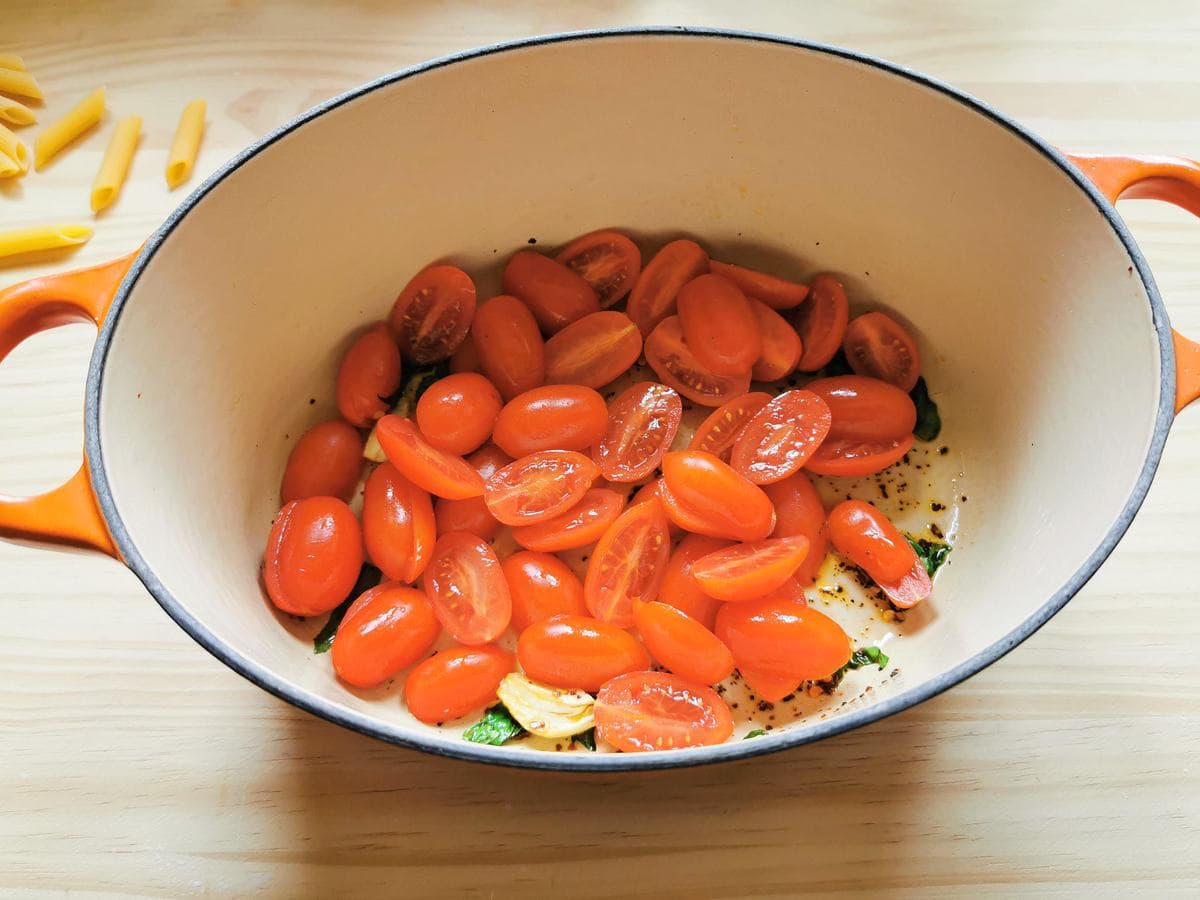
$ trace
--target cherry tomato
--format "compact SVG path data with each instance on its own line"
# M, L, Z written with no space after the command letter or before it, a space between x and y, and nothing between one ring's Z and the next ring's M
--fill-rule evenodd
M481 495L483 491L483 480L473 468L460 457L447 454L432 447L410 419L396 415L388 415L380 419L376 427L376 435L387 458L403 475L420 487L439 497L450 499L462 499Z
M496 519L507 525L526 525L552 518L570 509L582 499L600 472L591 459L575 451L547 450L521 457L496 472L485 484L484 498L489 510Z
M558 252L555 259L581 276L593 289L602 308L610 307L628 294L641 270L641 255L637 245L624 234L610 230L599 230L575 239Z
M923 563L918 560L911 570L900 579L892 582L876 582L893 605L902 609L911 608L919 602L929 596L932 590L932 581Z
M583 597L582 583L566 563L549 553L520 551L507 558L501 565L512 600L512 626L518 634L534 623L561 614L587 617L588 613Z
M478 449L490 436L502 406L499 393L488 379L476 373L459 373L442 378L430 385L418 401L415 412L416 422L422 434L431 445L442 452L457 455L464 455Z
M655 659L671 672L701 684L714 684L727 678L733 672L734 662L729 651L708 628L675 607L661 602L637 603L634 608L635 623L647 648Z
M345 502L332 497L314 497L289 502L279 512L269 535L264 558L263 576L269 598L280 609L293 615L310 616L328 612L345 600L356 582L363 562L362 532L358 521Z
M827 526L829 539L836 551L855 565L863 569L877 582L896 582L910 572L918 559L911 545L884 514L871 504L860 500L848 500L840 503L830 511Z
M544 450L556 449L581 451L590 449L604 434L608 419L608 412L603 397L593 389L575 385L548 385L525 392L510 400L501 411L495 425L493 439L504 451L515 458Z
M649 335L661 321L674 311L677 296L681 288L694 278L709 271L709 259L707 253L693 241L681 239L667 244L647 263L634 283L627 305L627 315L637 325L643 336Z
M545 345L546 382L550 384L577 384L593 388L602 387L620 376L636 362L642 351L642 337L636 326L623 312L603 311L588 315L568 325L548 340Z
M816 474L839 477L858 477L877 473L900 461L911 450L915 438L910 434L891 441L868 441L845 438L828 438L806 464L806 469Z
M687 449L705 451L724 460L737 438L753 416L772 399L771 395L764 392L751 392L732 399L718 408L706 418L696 430Z
M384 583L363 593L351 605L337 630L331 653L333 667L341 680L355 687L368 688L380 685L420 659L431 647L442 630L426 595L417 589L391 583Z
M657 599L680 610L707 628L712 629L720 602L706 594L692 576L693 566L696 560L730 546L731 541L697 534L688 534L681 540L668 561Z
M633 626L633 606L638 600L649 601L657 597L670 553L670 543L666 517L659 503L645 503L629 507L609 528L599 540L589 561L584 583L584 594L587 607L596 618L624 628Z
M680 289L677 296L678 317L685 342L702 366L717 375L736 376L748 373L761 354L762 346L757 317L745 296L734 283L718 275L706 274L691 280Z
M409 710L416 719L429 724L438 724L463 717L494 702L500 681L515 668L513 655L493 645L450 647L416 665L405 680L404 697Z
M803 586L815 583L817 574L827 555L826 514L821 498L805 473L799 472L784 480L762 487L776 510L776 526L771 536L777 538L798 535L805 537L809 542L809 552L794 574L794 578Z
M454 374L469 372L480 372L482 367L472 334L469 333L457 350L452 355L450 361L450 372Z
M598 540L621 513L625 505L622 495L609 489L594 488L587 491L578 503L562 514L533 524L512 528L512 536L516 542L527 549L545 552L555 552L585 546Z
M459 643L472 645L483 644L495 640L508 627L512 612L511 596L499 561L489 543L462 531L439 536L424 576L424 587L438 619L449 634Z
M732 714L727 704L711 688L690 682L678 676L660 672L635 672L612 679L600 689L595 706L596 734L600 739L625 752L665 750L724 743L731 735L733 730Z
M915 340L903 326L882 312L871 312L857 317L849 323L843 345L849 365L856 374L877 378L895 386L907 393L915 386L921 370L920 357Z
M395 302L390 317L390 329L404 356L419 364L426 364L447 358L462 344L472 323L476 305L476 288L469 275L457 267L446 265L433 265L422 270L408 283Z
M808 538L798 535L739 544L714 552L695 561L692 568L692 575L705 593L720 600L731 602L742 602L759 598L783 586L792 576L809 552Z
M412 483L388 462L378 466L368 478L364 495L362 516L364 541L367 557L392 581L411 584L422 574L430 558L436 538L436 527L431 499L428 493Z
M889 442L911 434L916 423L916 408L908 394L894 386L873 378L855 375L845 375L813 380L805 388L819 396L828 404L832 418L829 435L831 439L848 439L872 442Z
M593 457L606 479L616 482L631 482L640 480L654 470L674 439L682 417L682 404L678 394L670 388L651 382L640 382L628 388L615 398L610 405L605 432L593 451Z
M345 421L331 420L314 425L300 437L289 455L281 486L281 496L284 503L316 496L332 496L346 501L350 498L358 481L363 465L363 441L357 430Z
M738 670L746 684L758 699L771 703L776 703L795 693L801 684L802 679L783 678L769 675L739 666Z
M631 507L650 502L661 503L659 496L660 478L641 486L629 500L627 506ZM668 531L672 538L684 533L679 527L668 519Z
M750 304L756 318L762 346L761 352L752 369L752 380L770 383L786 377L794 371L802 354L802 344L796 332L786 320L767 305L751 298Z
M476 315L473 330L473 339L482 372L490 379L506 401L545 382L545 353L542 339L535 318L528 308L516 297L498 296L483 304Z
M662 382L699 405L717 407L748 391L751 377L749 369L739 375L725 376L714 373L700 362L684 340L678 316L669 316L661 321L646 340L644 349L647 361Z
M765 594L759 599L793 603L803 606L808 606L807 598L803 584L793 575L786 580L781 586Z
M791 601L769 598L745 603L724 603L717 615L715 633L730 650L739 668L782 682L797 684L803 681L827 678L849 661L852 650L848 636L834 620L816 610Z
M773 309L791 309L801 304L809 294L809 287L805 284L792 282L764 273L732 264L710 260L710 271L735 283L747 297L757 300Z
M532 250L522 250L512 256L503 271L502 284L505 292L521 299L530 309L544 333L553 334L575 321L600 309L596 293L578 273L559 262Z
M595 619L571 615L559 615L532 624L520 634L517 645L517 656L523 669L531 680L554 687L594 692L610 679L624 673L648 668L652 662L643 645L627 632L611 624Z
M337 377L336 394L339 412L351 424L357 427L367 427L387 412L385 398L396 392L401 382L401 354L385 323L378 323L354 342L342 360Z
M756 484L765 484L780 481L800 470L829 434L832 418L829 407L821 397L807 390L789 390L775 397L756 414L741 432L732 448L730 463L734 470Z
M830 362L843 342L849 319L849 306L844 287L830 274L820 274L813 279L809 299L799 306L792 315L791 321L802 343L803 351L797 367L800 371L809 372L816 371Z
M761 540L769 535L775 524L774 509L762 489L748 481L710 453L688 450L669 453L663 457L663 483L660 489L660 497L669 517L686 530L711 536L743 541Z
M459 500L440 499L435 506L435 517L438 536L454 531L467 532L489 542L494 538L502 526L488 510L484 497L480 496ZM510 457L492 444L487 444L467 458L467 462L474 468L485 482L498 470L512 461Z

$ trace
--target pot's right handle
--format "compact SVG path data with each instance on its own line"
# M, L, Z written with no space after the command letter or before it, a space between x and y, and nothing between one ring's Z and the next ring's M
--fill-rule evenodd
M1157 156L1111 156L1069 155L1069 159L1086 175L1107 198L1114 203L1119 199L1151 199L1168 201L1200 217L1200 163L1181 157ZM1190 340L1173 330L1173 340L1176 359L1176 414L1200 396L1200 343Z

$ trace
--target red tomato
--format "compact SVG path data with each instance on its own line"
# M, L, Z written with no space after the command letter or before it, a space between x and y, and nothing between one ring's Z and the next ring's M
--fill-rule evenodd
M914 437L910 434L892 441L867 441L844 438L828 438L806 464L807 470L816 474L839 477L859 477L880 472L903 459L914 444Z
M833 440L846 439L870 442L889 442L911 434L916 423L916 407L907 393L891 385L873 378L854 375L845 375L813 380L805 388L819 396L828 404L832 418L829 436Z
M425 594L415 589L391 583L384 583L365 592L353 602L337 630L331 653L333 667L341 680L355 687L368 688L380 685L420 659L431 648L441 631L441 627Z
M911 608L919 602L929 596L932 590L932 581L923 563L918 560L911 570L900 579L892 582L876 582L894 606L903 609Z
M729 376L718 375L700 363L684 339L679 317L670 316L662 320L646 340L644 349L647 361L662 382L699 405L717 407L748 391L750 383L750 369L739 375Z
M641 270L641 254L635 243L622 233L610 230L599 230L575 239L558 252L555 259L581 276L593 289L602 308L612 306L628 294Z
M431 724L438 724L463 717L494 702L500 681L515 668L513 654L492 645L465 647L452 647L441 651L414 667L405 681L404 698L412 715L420 721Z
M696 430L687 448L707 452L721 458L726 458L735 441L752 417L772 399L771 395L764 392L752 392L744 394L729 401L718 408L706 418Z
M795 693L801 684L801 679L782 678L768 675L748 669L744 667L738 667L743 679L752 692L761 700L771 703L776 703Z
M682 239L667 243L646 265L634 283L627 305L627 312L644 336L649 335L660 322L674 311L676 298L681 288L694 278L708 272L709 260L707 253L693 241Z
M474 645L487 643L496 639L508 627L512 612L511 597L500 563L490 545L473 535L461 532L454 532L439 537L424 575L424 587L438 619L453 638L460 643Z
M614 625L595 619L571 615L559 615L532 624L521 633L517 645L517 656L527 676L534 681L554 687L594 692L610 679L624 673L648 668L651 662L646 650L633 636Z
M665 750L724 743L731 735L733 730L732 714L727 704L711 688L690 682L676 675L658 672L634 672L611 680L600 689L595 706L596 734L600 739L625 752Z
M882 312L871 312L857 317L849 323L843 345L849 365L856 374L877 378L895 386L907 393L915 386L921 370L920 357L915 340L903 326Z
M420 487L437 496L449 499L462 499L481 495L483 491L483 480L473 468L460 457L447 454L431 446L412 421L397 415L388 415L380 419L376 427L376 435L387 458L401 473Z
M819 274L812 280L810 298L792 314L792 323L802 343L803 351L797 367L800 371L809 372L816 371L830 362L841 345L849 321L849 306L844 287L831 274Z
M280 609L293 615L310 616L328 612L345 600L356 582L363 562L362 532L358 521L345 502L331 497L313 497L288 503L279 512L269 535L264 558L263 576L269 598Z
M450 265L433 265L422 270L408 283L395 302L390 317L390 329L404 356L421 365L447 358L462 344L472 323L476 305L476 288L469 275L460 269Z
M502 281L504 291L522 300L530 309L544 333L553 334L575 321L600 309L595 290L578 274L561 263L532 250L522 250L512 256L504 269Z
M675 607L661 602L637 603L634 608L634 619L639 632L647 648L655 659L671 672L701 684L712 684L722 681L732 673L734 666L732 655L708 628Z
M768 600L793 603L803 606L808 606L804 585L794 575L789 578L779 587L765 594L759 599L764 601Z
M512 533L514 539L518 544L531 550L546 552L555 552L585 546L598 540L621 513L625 505L622 495L609 489L595 488L588 491L578 503L562 514L533 524L513 528Z
M496 472L485 484L484 498L489 510L496 519L508 525L526 525L552 518L570 509L582 499L600 472L591 459L577 452L562 450L548 450L524 456Z
M738 437L731 452L730 463L734 470L756 484L765 484L780 481L800 470L829 434L832 419L829 407L821 397L807 390L791 390L780 394L763 407L749 422Z
M332 420L316 424L302 435L289 455L281 486L281 496L284 503L316 496L329 496L348 501L356 487L363 465L363 440L355 428L342 420Z
M467 532L490 542L503 526L489 511L482 495L460 500L439 499L435 507L435 517L438 536L455 531ZM498 470L513 460L492 444L487 444L467 458L467 462L474 468L485 482Z
M469 372L480 372L482 367L472 334L468 334L460 346L452 355L450 361L450 372L454 374Z
M545 383L545 354L543 342L535 318L528 308L516 297L498 296L483 304L474 319L473 339L482 372L490 379L505 400Z
M796 332L786 320L767 305L751 298L750 303L756 318L762 346L761 352L752 369L752 379L761 382L772 382L786 377L794 371L802 354L802 344Z
M556 449L581 451L590 449L604 434L608 419L608 412L603 397L593 389L575 385L548 385L525 392L510 400L501 411L495 425L493 441L514 458L545 450Z
M401 382L401 354L385 323L378 323L354 342L342 360L337 377L336 394L339 411L348 422L357 427L367 427L387 412L385 398L396 392Z
M817 574L827 555L827 539L825 527L826 513L820 497L812 483L803 472L798 472L787 479L762 487L776 510L776 526L771 536L777 538L798 535L805 537L809 542L809 552L794 574L794 578L802 585L809 585L815 582Z
M635 492L628 502L629 507L650 502L661 503L659 496L660 479L657 479L642 486ZM681 529L668 519L668 531L672 538L682 533Z
M911 545L884 514L871 504L858 500L848 500L838 504L829 514L827 526L830 541L838 553L863 570L879 583L898 581L912 570L918 559Z
M736 376L748 373L761 354L762 348L757 317L745 296L734 283L718 275L706 274L691 280L680 289L677 296L678 318L685 342L702 366L717 375Z
M849 661L852 650L848 636L834 620L816 610L791 601L768 598L747 603L724 603L716 616L716 634L730 650L739 668L794 685L802 681L827 678Z
M636 326L623 312L603 311L588 315L568 325L548 340L545 345L546 382L552 384L577 384L593 388L600 388L617 378L634 365L642 351L642 337Z
M809 287L804 284L792 282L758 271L727 263L710 260L710 271L734 282L749 297L759 301L773 309L791 309L801 304L809 294Z
M743 541L761 540L769 535L775 524L774 510L764 492L711 454L689 450L669 453L663 457L663 484L660 488L660 498L670 518L685 529L697 533Z
M792 576L809 552L808 538L798 535L739 544L714 552L695 561L692 568L692 575L705 593L722 601L741 602L759 598L782 587Z
M428 493L413 484L388 462L378 466L367 480L362 513L364 543L368 558L389 580L408 584L415 581L425 569L436 540L436 527L431 499Z
M633 626L633 604L641 599L647 601L656 599L670 554L670 542L666 519L661 505L653 502L629 507L609 528L599 540L589 561L584 584L585 603L595 617L623 628Z
M702 591L699 585L692 576L693 566L696 560L730 546L731 541L697 534L687 534L680 542L668 561L657 599L680 610L707 628L712 629L720 602Z
M512 627L519 634L534 623L560 614L587 616L588 612L583 597L583 586L579 579L566 563L549 553L520 551L507 558L501 565L512 600Z
M422 395L418 401L415 412L416 423L430 445L443 452L456 455L464 455L478 449L490 436L501 409L500 394L488 379L476 373L461 373L447 376L433 383Z
M667 387L651 382L640 382L628 388L614 399L609 408L605 432L593 451L593 457L606 479L616 482L631 482L640 480L654 470L674 439L682 417L682 404L677 392Z

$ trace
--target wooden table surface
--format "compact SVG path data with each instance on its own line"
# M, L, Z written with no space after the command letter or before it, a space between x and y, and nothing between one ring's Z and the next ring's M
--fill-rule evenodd
M1099 575L1067 608L1019 650L952 692L889 720L817 745L738 765L636 776L577 778L496 770L423 756L340 730L277 701L222 666L169 621L128 570L107 559L0 544L0 895L99 894L325 897L340 895L709 896L819 894L881 897L1190 894L1200 891L1200 409L1191 409L1176 424L1154 487L1131 531ZM0 51L22 52L48 92L47 119L97 84L107 84L112 115L143 114L146 134L125 195L98 223L95 239L72 258L0 269L0 285L59 268L103 261L135 248L181 198L162 183L165 151L183 102L197 95L209 99L208 129L196 176L204 176L243 146L316 102L374 76L450 51L533 33L624 24L689 23L781 32L874 53L946 79L994 104L1066 149L1200 154L1200 7L1193 3L815 4L641 2L402 3L362 0L347 4L8 0L0 4ZM25 495L59 483L78 464L82 386L92 331L77 325L38 337L19 347L0 370L0 491ZM1175 209L1135 202L1123 206L1181 330L1200 336L1200 225ZM87 192L109 132L104 130L36 176L0 188L0 227L90 218Z

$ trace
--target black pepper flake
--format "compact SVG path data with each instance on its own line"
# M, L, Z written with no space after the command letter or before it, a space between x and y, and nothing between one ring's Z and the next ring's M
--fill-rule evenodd
M757 705L758 710L762 712L768 712L774 709L773 704L769 702L764 700L760 700Z
M789 702L795 699L795 694L791 693L781 698L781 702Z
M537 239L534 237L530 237L527 242L527 243L531 245L535 245L537 243Z
M967 495L961 495L960 499L962 503L963 502L967 502L969 500L968 499Z
M311 405L315 405L316 401L316 398L310 398L309 402L310 404Z
M881 497L885 499L889 497L887 486L881 482L878 486Z
M931 501L930 506L931 510L935 512L944 510L946 508L945 505L937 501Z
M939 455L947 455L949 452L949 446L943 446L938 449Z
M940 528L936 523L931 523L929 527L930 532L936 537L940 539L944 539L944 534Z

